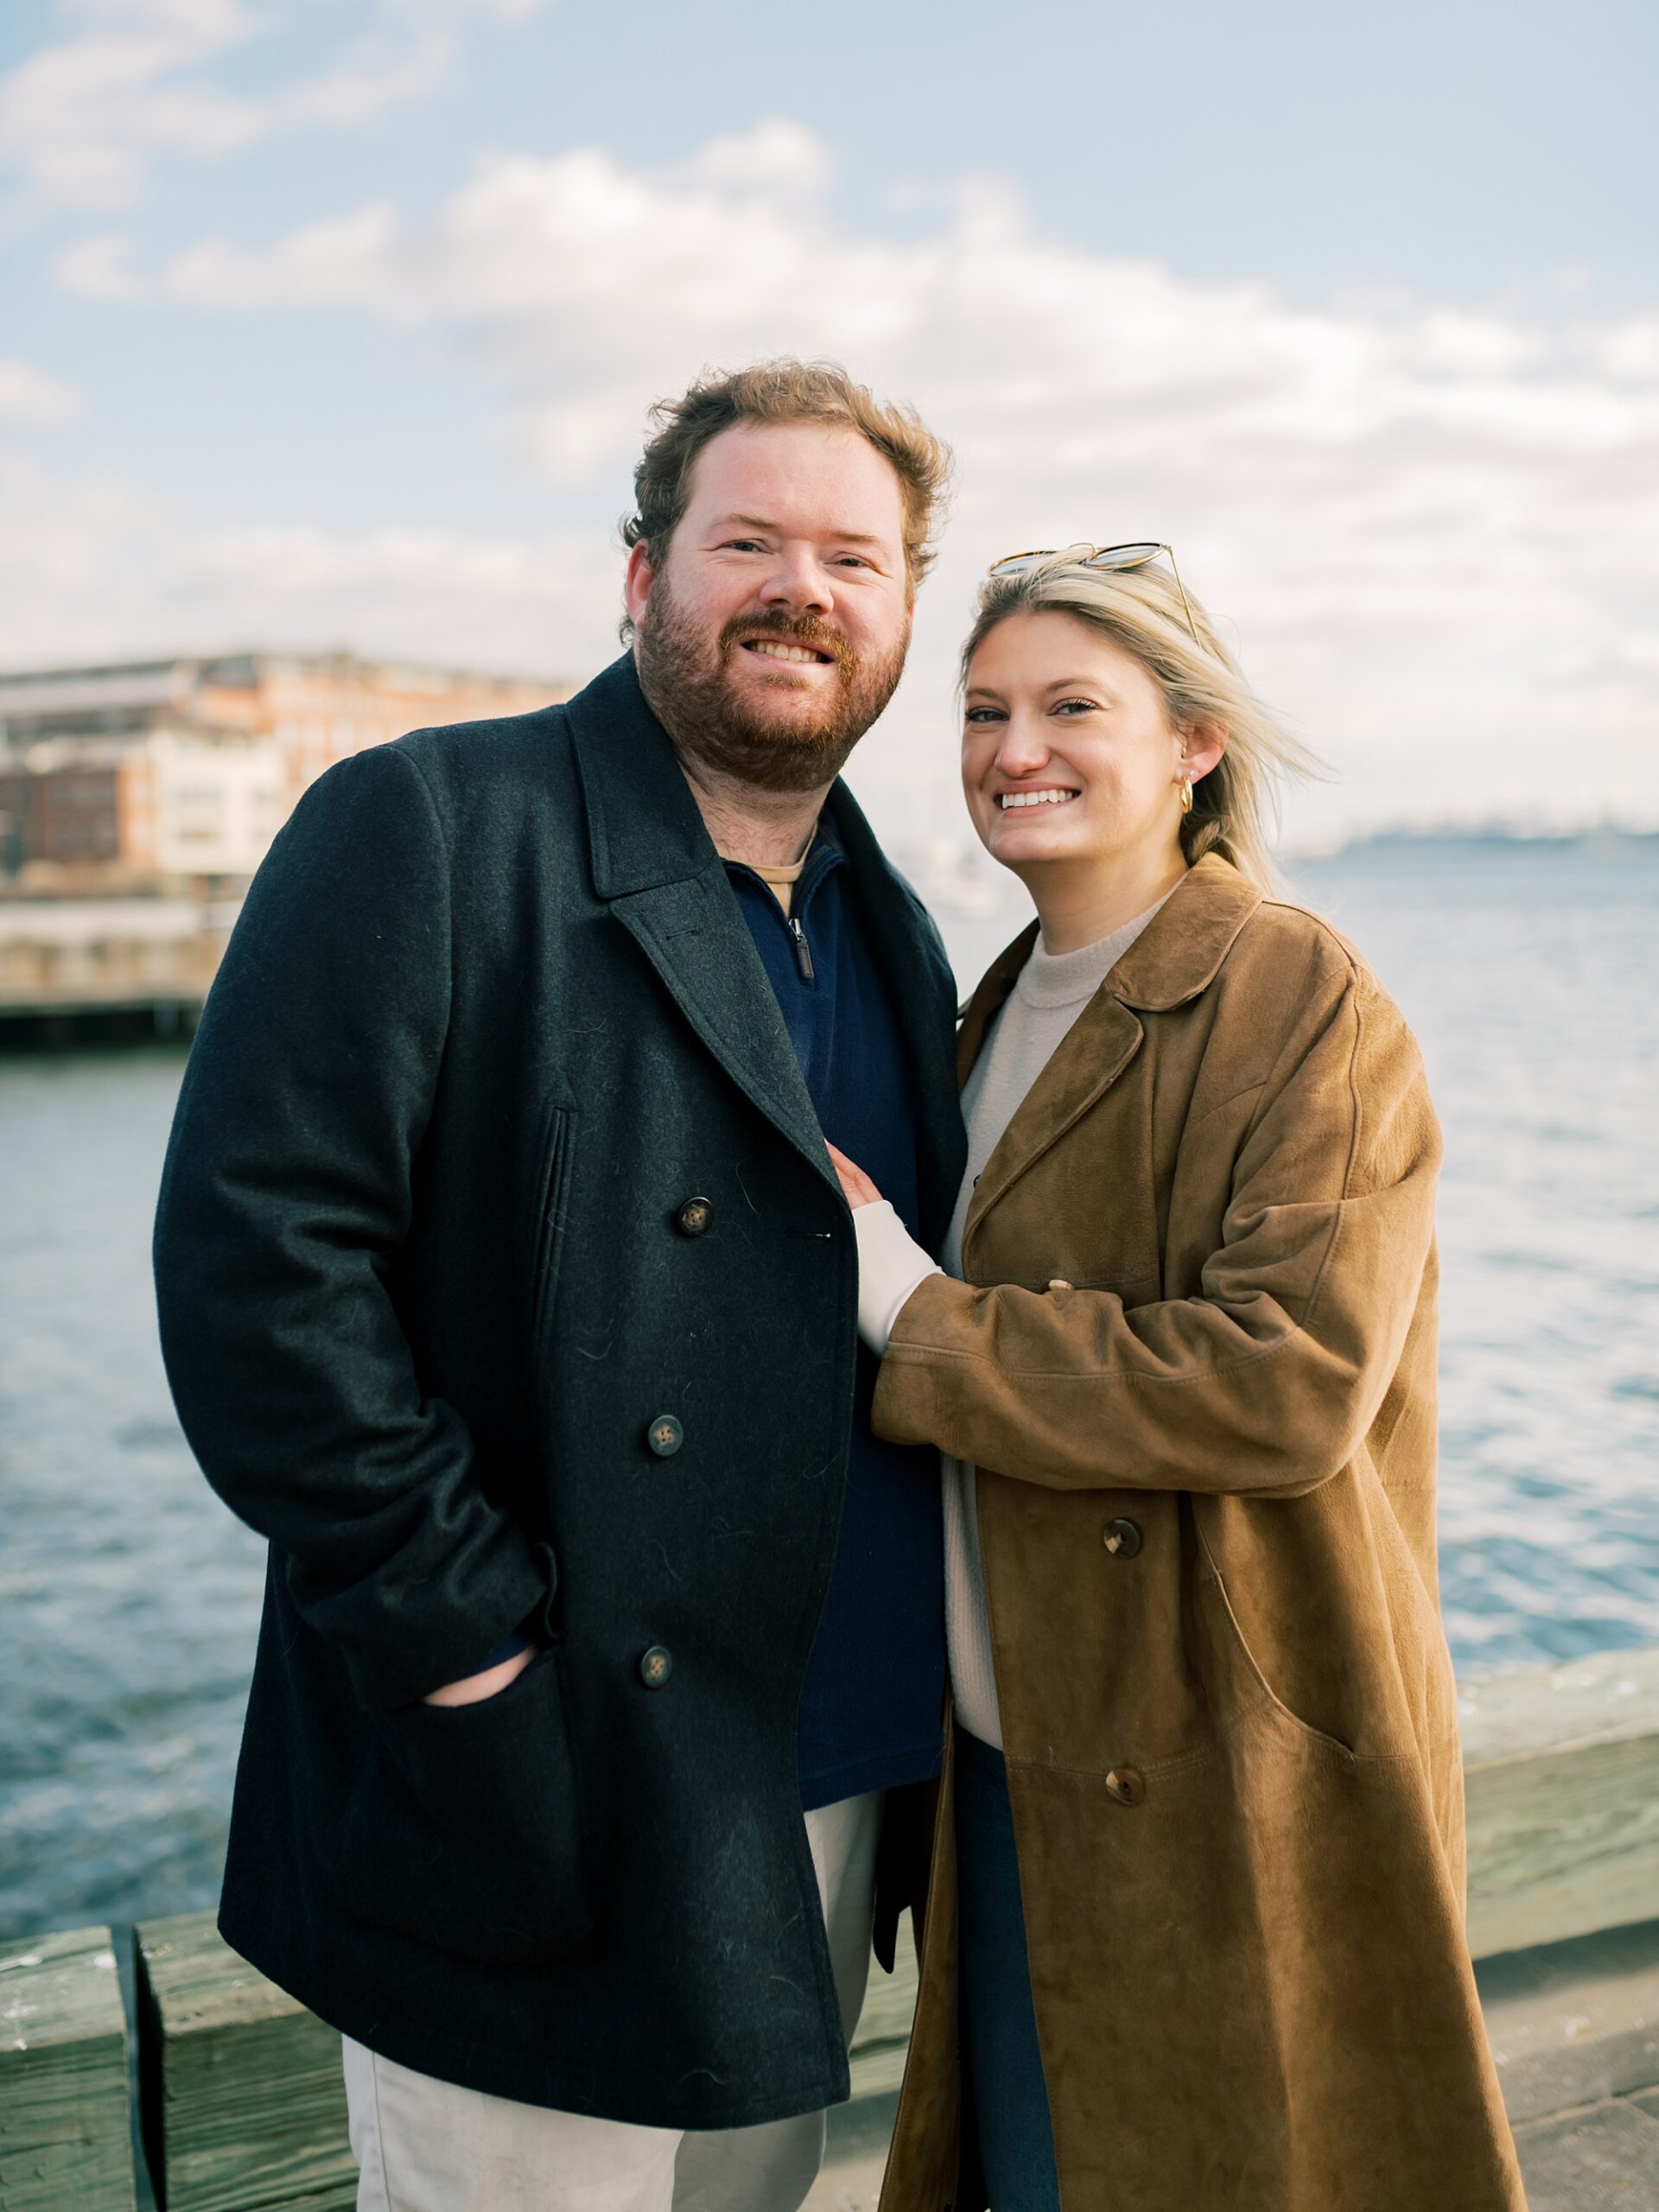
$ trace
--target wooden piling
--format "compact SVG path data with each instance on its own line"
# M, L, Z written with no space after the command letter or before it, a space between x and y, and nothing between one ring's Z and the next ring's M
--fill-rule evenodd
M146 2154L162 2212L353 2212L358 2173L348 2146L340 2036L234 1953L218 1933L213 1912L200 1912L139 1926L140 2086Z
M134 2212L136 2202L129 2106L125 2021L111 1929L97 1926L0 1947L0 2212Z

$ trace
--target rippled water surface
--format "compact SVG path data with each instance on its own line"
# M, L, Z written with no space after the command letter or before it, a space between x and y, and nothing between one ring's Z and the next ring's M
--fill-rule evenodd
M1422 1042L1449 1142L1440 1213L1445 1274L1441 1503L1443 1581L1448 1630L1462 1671L1659 1640L1659 1007L1652 980L1659 940L1659 853L1652 843L1593 849L1427 843L1382 846L1296 868L1297 889L1354 938L1406 1010ZM206 1490L177 1432L159 1363L147 1272L149 1217L183 1053L152 1048L0 1060L0 1934L181 1910L213 1900L259 1604L264 1548ZM966 985L1019 923L1015 910L945 930Z

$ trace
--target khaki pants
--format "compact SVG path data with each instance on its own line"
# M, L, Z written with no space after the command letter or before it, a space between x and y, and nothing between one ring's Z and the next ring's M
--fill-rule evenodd
M624 2124L525 2105L422 2076L345 2039L343 2055L352 2147L359 2166L359 2212L797 2212L821 2169L825 2122L821 2113L746 2128L695 2133ZM818 1881L844 2031L850 2038L863 2002L870 1957L874 1864L883 1798L874 1793L814 1810L804 1817Z

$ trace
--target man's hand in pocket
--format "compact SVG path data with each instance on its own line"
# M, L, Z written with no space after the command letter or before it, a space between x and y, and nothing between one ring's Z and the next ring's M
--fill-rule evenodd
M427 1694L423 1702L435 1706L460 1707L484 1700L507 1687L539 1656L539 1646L527 1645L523 1650L483 1671L448 1684Z

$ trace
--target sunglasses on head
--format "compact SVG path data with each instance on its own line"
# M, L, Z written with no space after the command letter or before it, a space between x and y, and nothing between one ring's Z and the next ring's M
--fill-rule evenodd
M1058 549L1039 549L1007 556L992 563L987 574L993 577L1014 576L1025 574L1059 557L1075 556L1077 564L1114 571L1132 571L1148 565L1160 554L1167 556L1176 582L1187 625L1195 644L1198 642L1191 608L1180 579L1172 547L1166 543L1139 542L1090 548L1078 546Z

